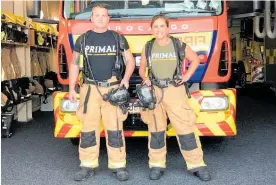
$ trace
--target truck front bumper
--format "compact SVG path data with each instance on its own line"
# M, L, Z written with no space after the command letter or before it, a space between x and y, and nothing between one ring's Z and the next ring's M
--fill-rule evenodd
M189 100L190 105L195 111L197 115L197 120L195 124L195 132L200 136L234 136L237 134L236 125L236 89L221 89L219 90L202 90L191 93L191 97ZM68 99L68 92L55 92L53 96L54 96L54 111L55 127L54 136L57 138L71 138L80 137L81 123L76 117L75 112L61 112L60 102L65 99ZM228 105L224 110L202 110L202 102L205 97L226 97ZM125 137L144 137L148 136L148 131L128 130L124 132ZM175 136L175 133L170 123L169 122L167 130L167 136ZM104 137L104 130L103 123L101 123L101 137Z

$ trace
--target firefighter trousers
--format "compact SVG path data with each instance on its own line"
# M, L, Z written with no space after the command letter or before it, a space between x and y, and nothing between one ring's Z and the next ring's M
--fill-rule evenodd
M166 142L167 118L169 118L171 125L175 132L180 150L185 161L187 165L187 169L191 171L195 171L197 169L206 165L203 159L203 153L200 142L199 137L195 134L195 130L196 115L192 108L189 105L188 100L184 86L175 87L171 85L168 87L163 89L163 97L161 103L157 105L154 110L148 110L142 111L141 116L142 120L148 125L149 136L148 137L149 161L149 167L152 168L153 167L166 168L166 155L167 151L166 146ZM154 85L155 94L158 103L162 95L162 90Z
M119 107L111 105L110 103L103 100L103 99L97 90L95 85L83 84L80 90L80 104L79 108L76 113L77 118L82 122L81 135L80 133L79 156L81 162L80 167L95 168L99 166L98 157L99 159L100 136L103 131L105 134L107 151L108 155L108 168L114 170L126 167L126 159L125 140L123 130L123 121L127 118L127 114L122 113ZM109 87L98 87L102 95L108 92L112 88L116 88L117 85ZM101 126L101 122L103 122L104 132Z

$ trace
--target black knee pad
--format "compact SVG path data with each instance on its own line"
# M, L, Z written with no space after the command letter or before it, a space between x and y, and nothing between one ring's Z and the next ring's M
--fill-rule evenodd
M152 132L150 133L151 135L150 147L153 149L160 149L164 147L165 145L165 131L161 131L157 132Z
M81 132L81 136L80 147L82 148L86 148L96 146L96 138L95 131L90 131L92 132Z
M110 147L117 148L123 147L122 131L122 130L115 131L107 130L108 136L108 144Z
M179 135L179 140L181 147L182 150L184 150L188 151L193 150L197 148L197 145L194 133L189 133L191 134Z

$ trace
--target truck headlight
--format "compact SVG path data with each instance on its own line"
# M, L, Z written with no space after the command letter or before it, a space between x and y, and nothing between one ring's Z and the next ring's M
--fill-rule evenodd
M219 110L224 110L228 109L228 98L226 97L204 97L201 103L200 108L202 111Z
M61 112L76 112L79 106L79 100L77 100L77 101L73 103L69 100L67 99L63 99L65 100L61 100L60 106L61 110Z

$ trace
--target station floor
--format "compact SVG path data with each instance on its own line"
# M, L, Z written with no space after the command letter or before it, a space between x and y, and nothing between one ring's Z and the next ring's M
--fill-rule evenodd
M203 151L205 155L204 158L209 167L212 177L211 182L202 182L198 179L188 174L185 168L185 163L182 158L175 138L168 138L167 169L163 177L160 181L150 181L148 178L148 171L147 162L148 158L147 149L147 138L128 138L126 142L127 144L127 161L130 178L127 182L119 182L114 179L111 173L107 171L107 157L104 139L101 142L100 163L100 167L97 171L96 176L86 181L78 183L73 180L74 173L79 169L78 148L72 145L68 139L57 139L53 137L54 120L52 112L36 112L34 115L34 120L28 123L19 125L16 131L12 137L8 139L3 139L1 144L2 168L1 179L3 185L50 185L92 184L96 185L113 184L133 184L138 185L153 184L166 185L183 184L188 185L201 184L224 185L272 185L276 183L276 97L271 94L258 96L257 91L251 91L247 93L238 93L237 114L237 120L238 136L231 138L202 138Z

